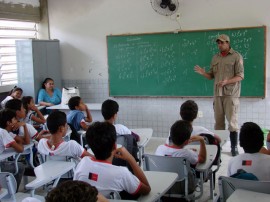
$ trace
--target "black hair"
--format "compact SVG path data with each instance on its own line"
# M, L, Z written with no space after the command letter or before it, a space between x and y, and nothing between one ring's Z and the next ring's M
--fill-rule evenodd
M73 96L75 97L71 97L68 102L69 109L71 110L75 110L75 107L79 106L81 99L81 97L77 96Z
M8 101L7 101L5 105L5 108L12 110L15 112L18 111L20 111L22 106L22 101L17 99L13 99Z
M94 122L88 129L86 133L86 141L93 152L95 156L96 159L101 160L105 160L111 156L111 153L113 149L116 142L116 132L115 127L111 124L107 122Z
M108 120L114 116L119 110L119 106L117 102L113 100L107 99L109 100L107 100L102 103L102 107L101 108L102 114L105 120Z
M43 81L42 86L42 88L45 89L46 88L45 85L48 81L55 81L51 78L47 78Z
M21 101L22 101L23 106L26 111L27 114L29 110L28 107L28 103L29 105L32 99L33 101L33 97L31 96L23 96Z
M15 116L16 118L16 113L13 111L9 109L4 109L0 111L0 128L5 129L7 126L7 122L9 121L10 123Z
M67 181L62 183L58 186L50 191L45 198L46 202L96 202L98 199L98 190L93 186L87 183L82 181L78 181L74 180L75 181Z
M58 131L59 127L64 126L65 126L67 122L66 115L64 112L58 111L53 111L48 117L46 121L47 125L48 128L51 134L55 134Z
M186 101L181 105L180 110L180 115L182 119L187 121L191 122L195 119L196 119L198 112L198 105L192 100L188 100Z
M240 136L239 138L240 142L240 146L243 147L244 151L247 153L258 153L264 144L264 134L260 127L255 123L251 122L247 122L243 124L240 130Z
M191 123L189 121L179 120L178 120L171 126L170 133L170 137L174 145L181 146L186 140L190 139L191 134L193 129Z
M11 94L17 91L20 91L22 95L23 91L22 88L15 86L14 87L8 94L9 96L13 95Z

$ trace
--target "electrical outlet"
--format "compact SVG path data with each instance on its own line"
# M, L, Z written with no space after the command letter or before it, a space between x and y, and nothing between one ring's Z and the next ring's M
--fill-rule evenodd
M198 111L198 117L201 118L203 117L203 112L202 111Z
M180 13L176 13L176 20L178 20L179 22L180 18Z

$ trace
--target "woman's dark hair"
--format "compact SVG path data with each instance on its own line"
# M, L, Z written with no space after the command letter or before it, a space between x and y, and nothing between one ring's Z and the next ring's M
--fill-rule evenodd
M23 96L22 101L21 99L24 108L26 111L27 114L29 110L28 108L28 104L30 104L30 103L33 98L32 96Z
M11 96L12 94L13 93L17 91L20 91L22 94L23 92L22 88L15 86L14 87L11 91L10 91L8 95Z
M42 84L42 88L45 89L45 84L49 81L55 81L51 78L46 78L43 82Z

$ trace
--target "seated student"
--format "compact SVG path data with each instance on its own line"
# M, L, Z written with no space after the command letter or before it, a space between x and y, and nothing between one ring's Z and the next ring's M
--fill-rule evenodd
M119 106L117 102L113 100L108 99L102 103L102 109L101 109L103 117L104 117L105 121L110 123L114 125L116 130L117 135L133 135L137 142L140 140L140 136L136 134L130 130L125 126L121 124L114 124L115 122L117 117L117 114L119 110Z
M92 121L92 117L90 112L87 106L79 96L77 96L70 98L70 100L68 102L69 109L72 110L68 113L67 118L67 122L73 126L76 131L78 131L82 129L85 130L90 126L86 124L88 123L86 122L91 123ZM86 114L86 118L85 116L83 112L87 113Z
M93 156L89 153L79 144L76 141L72 140L66 142L63 138L66 134L68 125L67 126L66 115L64 112L58 111L54 111L48 116L47 121L47 126L51 134L50 139L46 139L44 138L40 139L39 143L38 144L38 150L41 154L45 155L56 156L67 156L77 158L82 158L85 156Z
M180 110L180 115L182 119L182 120L189 121L192 125L193 123L193 121L197 118L198 110L198 105L192 100L187 100L181 105ZM220 137L207 129L201 126L194 126L193 124L193 130L191 134L191 136L195 135L204 134L208 134L214 136L214 137L219 144L221 141ZM170 142L170 134L166 142L168 145Z
M44 124L46 121L44 117L37 107L35 106L34 102L33 97L29 96L24 96L22 99L22 103L25 110L26 116L23 120L26 123L33 125L33 122L38 125L34 125L35 128L39 128L39 124Z
M155 155L166 156L181 157L185 158L189 161L191 165L195 165L198 163L204 163L206 159L206 149L205 142L203 137L197 135L191 136L192 131L192 127L191 123L187 121L179 120L174 123L171 127L170 131L172 143L173 144L169 145L167 144L158 146L157 151L156 149ZM191 142L195 142L193 141L199 141L200 143L200 150L198 155L195 151L194 151L190 149L185 149L184 147Z
M76 169L74 175L74 180L79 180L84 181L96 187L99 191L110 190L121 192L120 194L123 199L137 198L141 194L148 194L151 189L149 184L143 172L137 163L132 155L123 147L117 149L116 144L116 132L115 128L112 124L105 122L96 122L89 127L86 133L86 139L88 144L92 150L95 156L95 158L86 157L81 160ZM134 175L125 167L112 165L112 161L114 157L123 159L127 161L130 165L134 173ZM124 195L123 191L129 196L124 196Z
M245 153L239 155L234 157L229 161L228 168L228 176L235 174L240 169L253 174L260 180L269 181L270 179L270 156L265 154L259 153L264 143L264 137L263 132L259 126L255 123L251 122L247 122L242 125L240 132L239 138L240 142L240 146L243 147Z
M41 137L42 139L43 134L48 134L48 131L44 130L43 130L39 132L30 124L25 123L22 121L25 117L25 110L23 107L22 101L17 99L13 99L8 101L5 106L6 108L11 110L15 112L16 114L17 123L15 124L13 128L13 132L20 136L24 134L24 131L22 125L26 124L26 127L30 136L31 139L34 139L38 141Z
M23 91L22 89L16 86L9 92L9 93L7 97L1 102L1 106L3 110L5 107L6 102L12 99L21 99L21 98Z
M24 151L24 149L23 145L25 144L29 144L30 142L30 137L25 123L21 123L22 128L23 127L24 131L24 135L22 136L18 136L16 135L12 132L17 123L16 114L12 111L8 109L5 109L0 111L0 155L8 148L13 148L16 152L20 153ZM13 173L15 173L15 166L14 162L6 161L2 161L4 162L0 162L1 171ZM15 178L17 182L17 190L19 186L24 172L24 166L22 163L18 162L18 172L15 176Z
M104 195L99 194L96 188L85 182L81 181L66 181L61 184L50 191L45 198L46 202L108 202L110 201L103 196ZM31 197L27 197L21 202L42 202L39 200Z

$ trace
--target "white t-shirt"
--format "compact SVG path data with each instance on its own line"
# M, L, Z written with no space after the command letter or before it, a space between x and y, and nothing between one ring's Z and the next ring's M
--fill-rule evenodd
M213 137L214 135L215 134L211 131L210 131L204 127L200 126L192 126L193 128L191 135L191 136L198 135L203 133L212 135ZM169 131L169 135L167 139L166 140L166 144L170 144L169 143L170 132Z
M185 158L191 163L189 164L196 165L198 162L198 154L194 151L190 149L186 149L184 148L182 149L176 148L173 146L172 146L165 144L166 145L162 145L158 146L157 151L156 149L155 155L164 156L181 157Z
M64 141L54 148L54 150L51 149L48 144L48 139L44 138L41 138L38 144L38 150L41 154L45 155L54 156L65 156L72 157L76 158L81 157L85 150L82 146L75 141L73 140L68 141Z
M24 117L23 122L33 125L32 124L31 116L35 113L34 112L30 110L27 114L25 118Z
M7 148L9 148L12 143L16 141L14 139L16 136L16 134L11 133L13 132L8 132L7 130L0 128L0 154Z
M131 194L136 194L141 187L141 183L138 178L134 175L125 167L112 165L111 163L104 161L95 160L88 157L84 157L77 166L75 171L73 180L78 180L86 182L96 187L99 191L110 190L118 191L119 192L124 190Z
M248 153L244 153L230 159L228 166L228 173L227 171L228 176L230 176L236 173L238 169L242 169L249 173L253 173L259 180L268 181L270 181L270 155L263 154L259 153L250 154Z
M7 102L10 100L15 99L11 96L7 96L1 103L2 109L6 109L5 108L6 101Z
M117 135L131 135L132 131L131 133L131 130L130 130L125 126L121 124L114 124L116 131Z
M34 137L38 135L38 131L33 127L33 125L26 123L26 126L31 139L36 138ZM23 136L24 134L24 128L22 125L19 129L19 134L17 135Z

